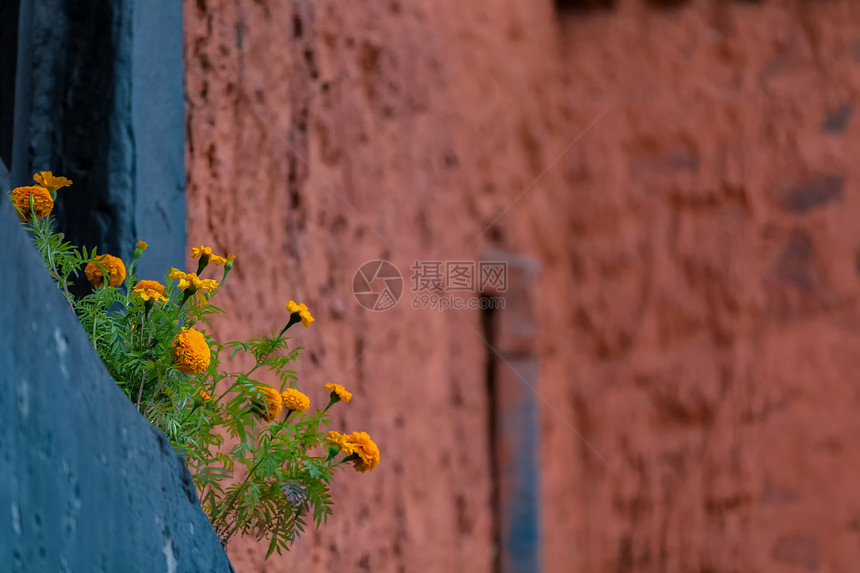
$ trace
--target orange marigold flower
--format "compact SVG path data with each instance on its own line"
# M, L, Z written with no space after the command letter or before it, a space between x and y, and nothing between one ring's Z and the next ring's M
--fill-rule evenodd
M380 463L380 452L378 447L366 432L354 432L350 435L343 435L336 432L329 432L326 440L338 446L343 452L347 454L347 459L353 462L354 468L358 471L363 473L374 469Z
M133 288L132 292L137 294L145 301L153 300L160 301L167 301L168 299L164 296L165 286L156 281L148 280L140 280Z
M133 262L136 262L142 255L144 251L148 248L148 244L141 240L139 240L133 253Z
M282 401L284 408L295 411L300 413L308 410L310 406L310 401L308 396L296 389L292 388L289 388L281 393Z
M195 279L200 280L195 273L189 273L179 279L178 286L179 289L184 291L193 285L196 289Z
M91 284L96 287L102 286L103 282L103 274L102 269L99 264L106 269L109 277L109 286L115 287L120 285L126 279L126 269L122 260L109 254L98 256L94 261L89 262L84 269L84 273Z
M256 415L267 422L271 422L277 418L283 407L282 395L275 389L269 386L262 385L258 387L259 394L262 394L262 400L256 397L251 400L251 409Z
M202 373L208 369L211 358L211 351L202 333L192 328L183 327L179 333L175 336L173 341L174 353L174 363L177 369L183 372L191 374Z
M199 395L198 393L199 397L202 401L211 401L212 399L210 395L204 390L200 390Z
M348 436L334 431L329 431L326 440L331 443L339 447L341 451L345 452L347 455L351 455L353 452L352 447L348 441Z
M55 191L61 188L72 185L72 181L64 177L54 176L51 171L41 171L33 176L34 181L48 190Z
M192 286L196 291L202 289L211 291L217 289L218 283L213 279L200 279L196 273L185 273L174 268L172 268L168 278L179 280L177 287L183 291Z
M331 392L331 399L337 398L337 401L342 401L347 403L351 402L352 394L346 390L344 386L330 382L326 382L324 385L325 388Z
M225 270L225 274L231 270L234 264L235 259L234 255L228 253L227 258L226 256Z
M208 262L212 262L218 265L224 264L229 259L213 254L212 249L201 245L201 247L197 248L192 248L191 253L191 258L197 258L206 257Z
M306 304L297 304L291 299L286 306L286 308L291 315L298 314L301 319L302 324L307 328L311 326L310 325L315 319L311 315Z
M33 209L36 219L40 219L48 215L52 210L54 202L49 190L40 186L28 186L15 188L11 193L11 199L20 220L27 223L31 218L30 197L33 196Z
M354 461L354 468L358 471L362 473L373 470L380 463L380 452L378 447L366 432L354 432L350 439L354 447L355 454L360 458Z

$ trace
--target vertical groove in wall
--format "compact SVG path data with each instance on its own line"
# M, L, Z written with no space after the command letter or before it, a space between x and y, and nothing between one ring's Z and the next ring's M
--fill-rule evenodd
M497 530L498 552L495 561L497 573L539 573L542 569L541 555L540 496L540 420L538 402L537 318L535 304L539 263L535 259L497 251L485 259L489 261L506 263L505 285L489 295L495 300L504 300L504 307L495 311L483 311L492 314L492 323L484 335L492 357L491 400L493 423L491 430L495 465L493 474L496 504L495 526Z
M49 170L70 178L75 184L60 194L53 210L59 226L69 241L121 255L122 229L126 226L121 203L130 200L131 190L110 173L125 171L116 158L123 153L128 154L122 140L126 132L117 126L123 122L116 112L117 102L128 89L119 85L117 65L119 48L128 32L120 1L90 3L79 0L36 0L33 4L31 67L32 83L28 92L32 107L28 114L28 156L23 170L13 172L13 184L25 185L34 171Z
M489 459L490 493L492 526L491 537L493 545L492 550L492 573L501 573L501 531L499 526L501 515L500 503L501 505L498 477L500 471L498 457L496 451L497 432L496 385L496 373L498 366L498 361L493 351L496 338L495 333L495 315L496 311L486 304L482 304L481 323L483 336L488 346L486 356L486 374L485 378L488 408L487 425L487 434L488 438L487 449Z
M11 169L12 161L16 74L19 38L18 28L19 12L19 0L0 0L0 76L3 80L0 84L0 160L7 169Z
M8 167L13 177L26 172L26 165L29 141L28 118L31 107L29 96L32 83L32 77L29 69L32 51L32 37L33 7L31 2L19 3L17 42L16 67L14 90L14 118L12 123L13 135L13 141L11 149L11 163Z

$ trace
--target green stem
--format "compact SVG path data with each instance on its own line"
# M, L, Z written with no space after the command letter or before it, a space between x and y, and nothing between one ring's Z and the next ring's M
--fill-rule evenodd
M143 373L141 380L137 402L137 410L140 411L140 407L144 385L146 377L147 372L144 368ZM151 333L146 343L147 349L151 341ZM143 335L143 326L141 326L141 335Z
M48 257L51 270L56 282L61 286L65 297L72 310L74 311L73 299L71 294L69 293L66 282L68 282L61 277L59 270L54 261L53 253L50 253Z
M223 521L226 525L226 518L230 511L239 494L247 483L250 478L262 461L262 455L249 471L242 482L236 490L229 496L229 500L221 511L213 524L213 527L217 532L219 527L219 522Z
M237 380L233 383L215 400L216 404L220 403L221 399L223 399L225 395L234 389L239 383L239 379L237 377ZM225 378L226 378L230 376L225 376Z
M229 513L242 490L265 457L265 453L257 458L257 460L251 468L237 489L229 497L213 523L213 528L219 532L219 522L223 522L226 526L226 517ZM285 425L286 419L268 428L272 433L280 432Z
M140 411L140 404L141 402L143 389L147 371L144 369L140 384L139 392L137 400L137 410Z
M175 319L178 320L180 316L182 308L192 295L196 293L196 289L192 286L188 286L183 292L183 297L181 303L177 307Z
M66 282L61 275L54 260L53 253L50 248L43 250L49 243L48 239L52 231L50 218L36 219L31 195L31 228L37 240L37 244L41 244L40 250L43 254L51 275L62 288L64 296L67 302L74 312L73 296L68 291Z
M243 375L247 378L250 378L251 374L264 365L265 361L274 350L276 343L280 341L284 331L282 330L280 334L273 340L272 349L267 352L262 357L258 359L254 367ZM239 374L229 375L234 376L238 379L232 384L216 399L216 403L219 403L222 398L239 384Z
M146 407L147 409L151 405L160 390L162 386L164 377L164 373L160 371L159 376L159 380L155 389L152 395L148 401ZM160 365L156 365L159 366L159 371L161 370Z

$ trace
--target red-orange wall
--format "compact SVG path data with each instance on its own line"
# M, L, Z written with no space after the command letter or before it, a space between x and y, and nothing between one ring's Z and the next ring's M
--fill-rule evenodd
M389 258L407 275L413 260L474 260L493 247L536 257L543 263L536 297L541 396L554 407L541 409L544 554L546 572L853 571L860 567L860 435L858 261L860 214L857 99L860 86L860 5L850 0L734 2L698 0L667 9L642 0L618 0L614 9L557 13L553 2L418 0L343 2L189 0L185 2L190 242L234 253L238 263L221 301L228 313L215 332L224 339L252 336L282 320L287 299L306 300L318 321L295 337L305 349L299 381L315 401L325 400L320 384L333 378L353 389L357 398L334 418L337 427L370 431L382 448L382 465L371 474L342 473L333 485L337 512L324 530L303 539L288 556L263 563L265 548L244 540L229 547L236 571L491 571L493 559L485 361L479 311L413 311L409 292L395 309L381 313L364 312L351 297L352 274L366 259Z

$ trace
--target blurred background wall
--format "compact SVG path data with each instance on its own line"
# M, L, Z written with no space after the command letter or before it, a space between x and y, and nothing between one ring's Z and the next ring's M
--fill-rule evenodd
M301 385L319 404L324 380L336 380L355 392L355 400L335 414L336 429L369 431L382 448L382 463L374 473L341 475L334 486L336 515L321 532L309 534L285 557L263 561L265 547L240 539L228 548L236 571L493 571L498 565L498 456L493 454L495 402L486 380L493 359L499 377L510 366L491 349L480 310L413 310L408 275L415 260L476 260L495 250L530 257L539 265L528 292L508 302L525 312L514 324L537 358L536 389L540 416L539 513L543 570L609 572L854 571L860 561L860 494L854 480L860 463L858 274L860 261L856 103L860 86L860 5L851 0L519 1L388 0L375 2L190 0L184 1L189 246L209 245L238 257L221 302L228 313L215 329L222 340L251 336L281 324L289 298L307 302L318 321L295 336L305 350L299 373ZM354 270L373 258L390 260L404 273L408 291L393 310L369 313L354 301L351 288Z

